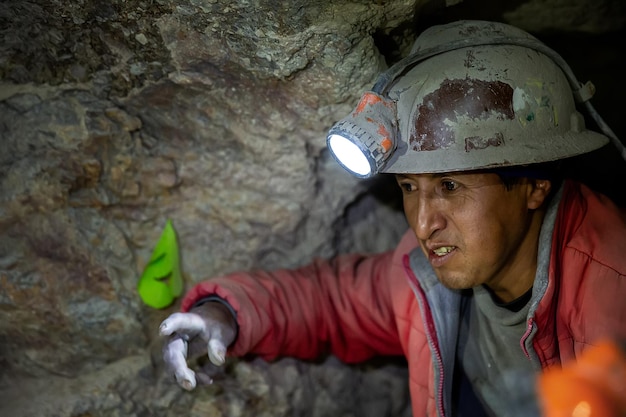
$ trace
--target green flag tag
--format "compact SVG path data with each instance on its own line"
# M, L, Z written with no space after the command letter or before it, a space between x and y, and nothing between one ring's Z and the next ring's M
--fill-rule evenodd
M148 263L144 269L139 281L137 288L139 294L144 303L149 306L158 309L164 308L172 304L175 298L181 295L183 286L179 262L179 254L176 235L175 231L170 220L168 219L164 229Z

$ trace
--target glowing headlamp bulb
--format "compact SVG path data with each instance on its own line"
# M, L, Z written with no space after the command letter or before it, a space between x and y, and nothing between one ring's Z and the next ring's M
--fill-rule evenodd
M333 134L328 139L328 145L335 157L350 171L359 176L367 177L371 175L371 166L369 161L363 151L354 143L341 135Z

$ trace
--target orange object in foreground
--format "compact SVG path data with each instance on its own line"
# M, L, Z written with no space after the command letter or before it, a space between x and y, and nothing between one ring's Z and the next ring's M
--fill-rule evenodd
M626 417L626 351L612 341L604 341L585 351L577 361L563 364L562 368L552 368L539 375L537 384L539 404L543 417Z

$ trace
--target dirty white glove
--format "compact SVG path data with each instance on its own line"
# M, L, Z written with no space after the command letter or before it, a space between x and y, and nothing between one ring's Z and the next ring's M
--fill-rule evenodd
M224 365L227 347L234 341L237 331L237 325L232 313L224 304L217 302L208 302L193 308L187 313L175 313L171 315L162 322L159 329L160 335L169 337L163 348L163 358L169 373L173 375L180 386L187 390L193 390L197 384L197 377L201 382L211 384L212 380L209 376L194 372L188 365L188 360L201 355L208 355L209 359L214 365L219 366Z

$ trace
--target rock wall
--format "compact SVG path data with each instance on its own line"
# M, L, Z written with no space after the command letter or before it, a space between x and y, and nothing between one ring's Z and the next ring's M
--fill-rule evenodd
M205 278L241 269L295 267L313 259L350 251L375 252L391 247L405 228L394 185L387 179L355 181L335 165L324 149L325 130L352 109L362 91L371 86L378 73L406 53L420 25L451 18L494 18L553 33L582 29L584 36L624 29L624 7L620 1L521 1L506 10L480 2L386 0L382 1L266 0L234 1L198 0L31 1L7 0L0 8L0 416L410 416L403 360L389 360L348 367L330 357L311 364L286 358L270 365L257 359L232 360L213 386L186 394L165 377L160 364L160 341L156 336L158 323L179 305L156 311L142 304L134 288L167 219L171 219L178 234L186 288ZM561 19L536 20L543 12Z

